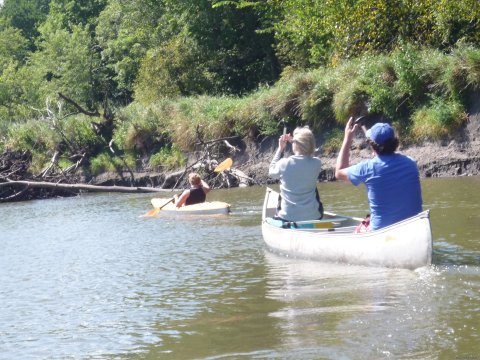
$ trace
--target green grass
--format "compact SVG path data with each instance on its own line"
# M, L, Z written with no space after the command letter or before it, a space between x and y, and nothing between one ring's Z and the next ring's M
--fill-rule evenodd
M340 146L344 125L350 116L366 112L384 116L400 130L400 137L417 142L453 138L466 121L466 95L480 88L480 49L461 43L450 53L403 44L389 54L364 56L340 62L334 67L323 67L306 71L287 70L277 83L271 86L261 86L255 91L242 97L224 96L196 96L170 99L164 98L145 106L137 102L116 110L114 136L114 143L132 166L140 159L148 158L151 167L178 167L184 164L186 152L199 148L195 145L198 140L207 141L231 135L261 141L263 137L282 133L282 120L286 120L290 129L298 125L309 125L317 135L322 134L325 142L319 145L325 154L333 154ZM89 150L92 172L111 171L124 166L123 161L106 152L106 146L92 130L91 122L99 119L74 116L52 126L51 122L33 119L22 123L9 124L3 120L1 126L0 149L27 150L40 154L51 154L66 138L71 146L62 148L66 157L81 149ZM42 161L37 155L35 168L40 168Z
M159 170L163 168L167 170L177 168L185 165L186 161L186 157L184 156L183 152L176 147L169 148L165 147L150 157L149 164L153 169Z
M453 100L447 101L436 98L430 104L418 109L413 115L413 123L411 133L413 140L420 142L424 140L438 140L447 139L453 136L456 130L466 122L468 118L461 104Z

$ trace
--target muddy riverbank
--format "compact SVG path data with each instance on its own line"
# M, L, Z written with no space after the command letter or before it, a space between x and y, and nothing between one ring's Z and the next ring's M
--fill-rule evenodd
M467 124L448 141L426 142L421 145L409 146L400 146L399 151L416 159L422 177L441 177L474 176L480 175L480 98L472 102ZM232 153L226 153L219 160L230 157L234 160L232 168L220 174L212 171L213 167L202 172L214 188L270 184L274 181L268 177L268 166L277 147L278 136L265 138L260 142L240 138L232 144L239 150ZM122 186L149 187L167 189L181 189L187 186L185 174L194 168L189 167L166 172L144 171L117 173L106 173L93 177L78 173L73 176L61 177L51 180L55 183L82 184L110 186ZM27 172L28 166L30 160L28 154L3 154L0 163L1 182L24 180L35 181ZM76 195L76 191L34 188L11 188L3 186L0 192L1 202ZM352 145L351 156L351 165L373 156L366 144L363 134L359 134ZM325 156L319 155L323 165L318 181L335 181L334 172L336 154ZM189 166L196 161L195 154L190 154ZM317 143L321 145L321 137Z

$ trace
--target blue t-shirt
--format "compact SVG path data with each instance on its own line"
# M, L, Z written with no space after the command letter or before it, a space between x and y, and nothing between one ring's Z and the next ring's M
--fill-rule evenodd
M348 168L348 179L356 186L363 182L366 185L371 215L370 223L373 230L387 226L415 215L422 211L422 199L419 172L415 160L404 155L396 153L387 155L381 155Z

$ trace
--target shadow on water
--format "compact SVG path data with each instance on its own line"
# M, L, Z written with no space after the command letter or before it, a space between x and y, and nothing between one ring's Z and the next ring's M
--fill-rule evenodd
M480 266L480 252L472 252L471 250L465 249L455 244L451 244L446 242L435 242L435 247L433 253L432 264L439 266L449 266L453 265L460 266Z

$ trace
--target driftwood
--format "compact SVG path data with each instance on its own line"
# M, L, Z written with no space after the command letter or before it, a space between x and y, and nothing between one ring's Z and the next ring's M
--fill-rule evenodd
M60 190L77 191L100 192L109 192L132 193L140 193L163 192L171 192L172 190L168 189L164 189L148 187L136 187L114 186L101 186L82 184L68 184L45 182L21 181L10 181L6 182L0 183L0 188L5 187L13 187L34 188L53 189Z

